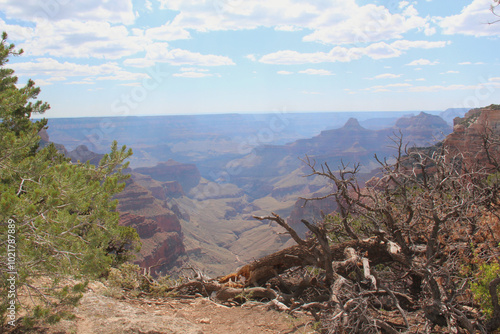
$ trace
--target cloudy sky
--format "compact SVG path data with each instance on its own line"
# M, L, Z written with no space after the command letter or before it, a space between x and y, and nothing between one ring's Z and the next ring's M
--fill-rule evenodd
M0 0L0 29L9 33L9 40L25 51L22 56L11 59L8 66L15 69L21 84L32 78L42 89L41 98L52 105L46 117L104 116L241 112L306 111L395 111L443 110L450 107L476 107L500 102L500 67L499 50L500 23L489 24L497 19L490 10L493 0L430 0L416 1L376 0L69 0Z

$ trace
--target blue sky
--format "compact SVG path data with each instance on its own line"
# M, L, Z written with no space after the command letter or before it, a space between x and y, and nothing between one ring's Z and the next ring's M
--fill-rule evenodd
M452 107L478 107L500 102L500 68L499 49L500 24L487 24L497 19L490 10L495 0L427 0L423 1L345 0L101 0L0 0L0 29L9 33L9 41L24 49L25 55L11 59L8 66L15 69L21 84L31 78L43 89L39 97L52 105L45 117L109 116L243 112L303 111L397 111L442 110Z

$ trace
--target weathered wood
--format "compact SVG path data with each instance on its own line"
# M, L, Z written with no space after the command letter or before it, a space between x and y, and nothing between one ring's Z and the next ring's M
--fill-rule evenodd
M295 245L261 258L244 266L235 273L225 276L219 280L219 283L226 283L230 281L239 282L246 286L253 285L259 285L293 267L299 266L303 267L310 266L316 266L324 269L325 263L316 257L312 249L316 246L314 240L310 239L303 245ZM346 260L345 249L352 248L356 253L365 255L372 265L404 260L391 243L381 240L377 237L372 238L361 240L354 240L332 245L330 247L331 257L332 261L340 262Z
M172 289L171 291L179 293L188 295L198 293L206 297L210 296L214 291L219 291L222 287L218 282L210 281L211 282L195 281L190 281L180 285Z
M215 295L215 299L221 302L226 302L231 301L239 297L243 299L266 299L273 300L277 298L278 294L274 290L260 287L248 288L244 289L242 288L238 288L224 287L218 291Z

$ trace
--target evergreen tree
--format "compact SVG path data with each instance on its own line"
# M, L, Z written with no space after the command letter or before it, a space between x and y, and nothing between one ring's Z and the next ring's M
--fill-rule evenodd
M18 296L25 294L33 294L48 303L50 290L56 293L57 289L39 289L40 277L49 278L55 284L63 277L71 276L85 280L105 275L111 266L120 264L131 258L140 247L139 237L134 229L118 225L119 214L116 210L117 202L111 198L123 189L128 175L123 175L121 171L129 165L123 161L133 153L124 146L118 149L117 142L113 143L110 153L105 155L97 167L88 163L72 163L51 145L39 148L39 131L46 127L47 120L31 121L31 115L44 113L50 106L46 103L36 100L40 90L31 79L23 88L16 88L18 79L12 70L5 67L10 57L22 54L22 50L16 51L13 44L7 44L7 34L3 33L0 45L0 314L10 320L9 306L14 303L18 308L23 299Z

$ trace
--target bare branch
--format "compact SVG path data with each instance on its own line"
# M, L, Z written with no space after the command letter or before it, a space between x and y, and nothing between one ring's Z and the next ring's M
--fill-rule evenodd
M280 216L274 213L270 213L272 214L272 216L262 217L257 216L253 216L253 218L261 221L266 220L274 221L284 228L286 229L286 230L297 244L301 245L305 245L306 243L304 240L299 237L295 230L288 225Z

